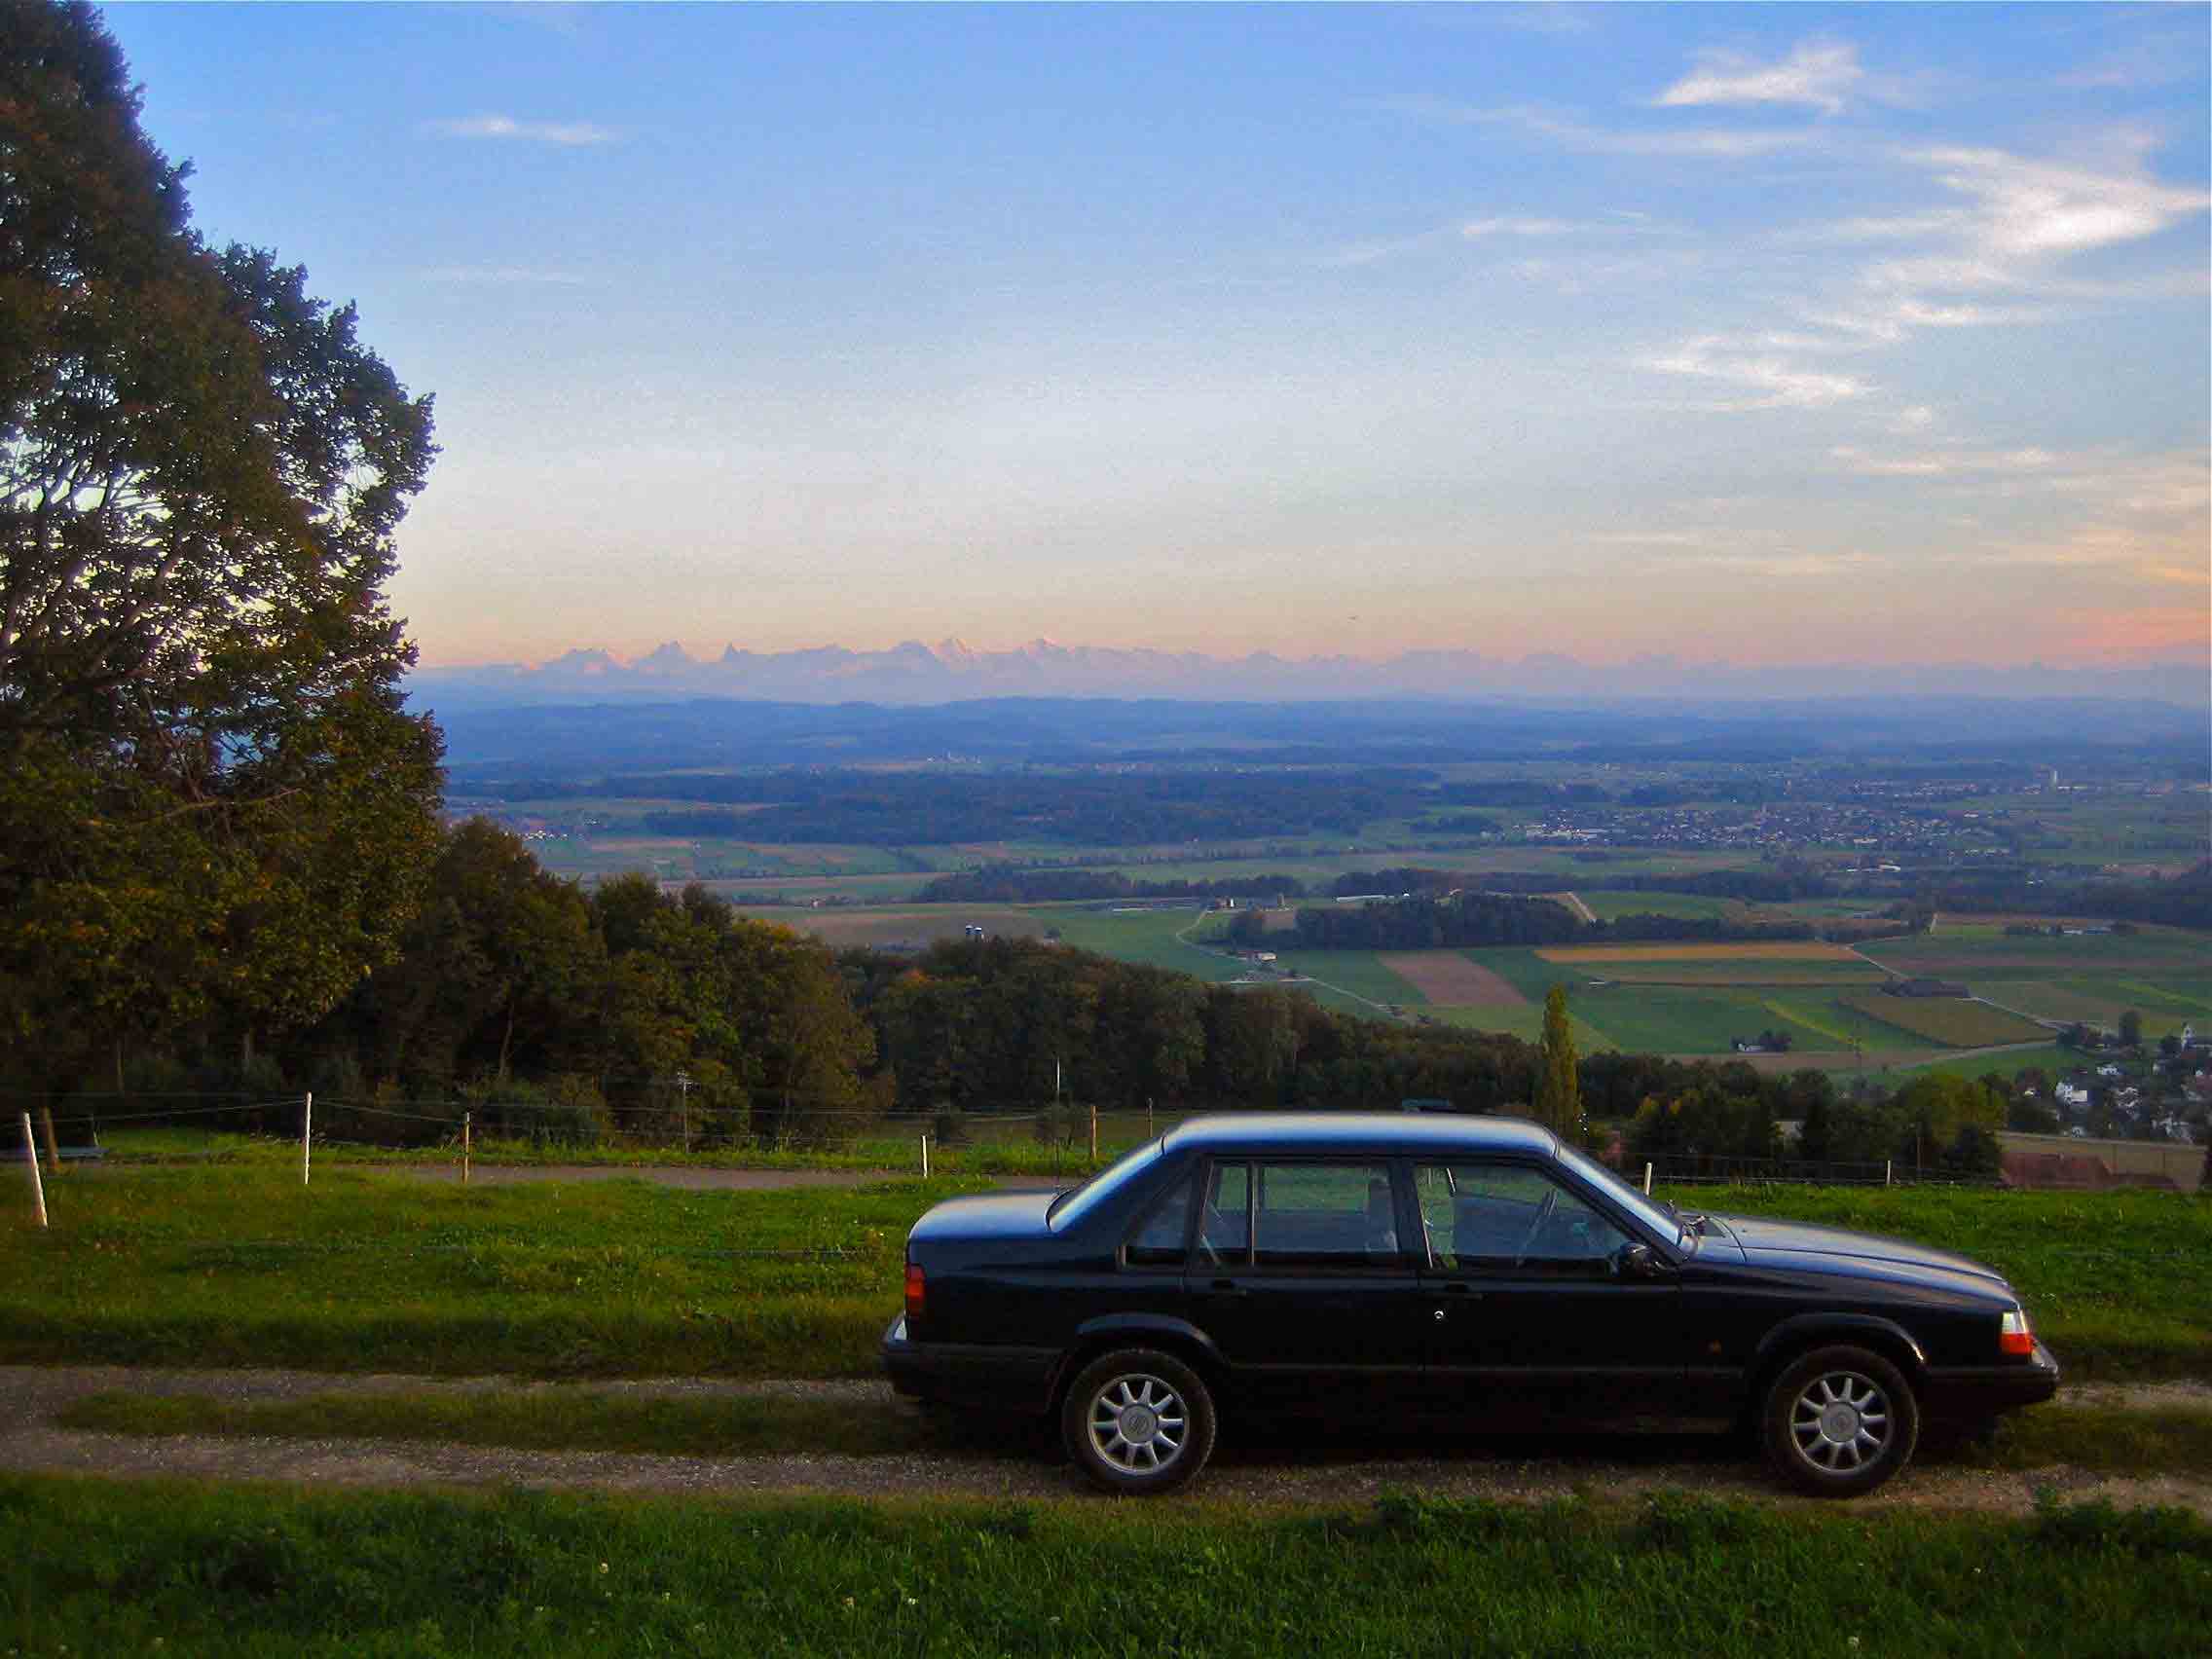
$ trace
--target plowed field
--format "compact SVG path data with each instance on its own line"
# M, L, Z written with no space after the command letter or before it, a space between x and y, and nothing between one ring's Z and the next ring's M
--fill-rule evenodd
M1503 977L1455 951L1379 953L1379 963L1417 988L1431 1004L1443 1007L1524 1007L1528 999Z

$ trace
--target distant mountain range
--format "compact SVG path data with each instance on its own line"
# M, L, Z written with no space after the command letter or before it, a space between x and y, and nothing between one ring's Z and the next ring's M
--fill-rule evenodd
M1195 652L1065 645L1045 638L1010 650L981 650L951 638L934 646L912 640L879 651L826 647L760 653L730 645L718 657L698 660L673 642L629 663L600 649L576 649L537 666L506 664L419 670L409 682L417 705L438 710L712 697L825 704L855 702L909 706L1014 697L1285 702L1385 698L1770 700L1831 697L1948 696L2156 701L2200 710L2212 701L2204 661L2102 669L1950 664L1901 666L1694 664L1653 655L1615 665L1590 665L1548 651L1512 660L1462 650L1419 650L1378 662L1338 655L1290 660L1265 651L1230 659Z

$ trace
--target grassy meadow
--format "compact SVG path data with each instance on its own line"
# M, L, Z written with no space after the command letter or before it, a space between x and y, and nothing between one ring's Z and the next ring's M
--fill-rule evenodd
M2162 1653L2212 1615L2212 1528L2181 1511L2050 1504L2027 1519L1887 1508L1877 1523L1844 1506L1815 1511L1658 1493L1639 1502L1518 1504L1388 1494L1362 1508L1274 1513L1198 1498L1164 1503L647 1499L530 1493L335 1493L14 1477L0 1479L0 1508L13 1541L0 1579L0 1620L21 1653L221 1652L230 1655L764 1653L976 1655L1098 1653L1514 1655L1618 1652L1627 1631L1714 1659L1791 1653L1922 1655Z
M19 1209L0 1231L0 1362L233 1365L454 1375L818 1377L873 1375L876 1340L898 1306L904 1231L934 1201L983 1185L974 1177L893 1180L847 1189L699 1192L628 1179L463 1187L367 1166L324 1168L303 1189L294 1166L257 1161L129 1167L73 1173L53 1185L51 1230L38 1232ZM1703 1208L1798 1216L1921 1239L1984 1259L2014 1279L2046 1340L2076 1377L2212 1376L2212 1204L2161 1193L2062 1194L1927 1189L1697 1189L1679 1196Z

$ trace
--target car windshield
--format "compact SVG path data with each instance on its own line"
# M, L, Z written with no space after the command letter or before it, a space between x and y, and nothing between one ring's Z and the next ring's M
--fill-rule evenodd
M1057 1196L1046 1212L1048 1225L1055 1231L1079 1221L1088 1210L1111 1196L1161 1154L1162 1141L1156 1140L1133 1150L1081 1185Z
M1679 1218L1625 1181L1612 1170L1562 1143L1560 1150L1561 1161L1583 1177L1604 1189L1610 1197L1632 1212L1657 1235L1682 1242L1683 1231Z

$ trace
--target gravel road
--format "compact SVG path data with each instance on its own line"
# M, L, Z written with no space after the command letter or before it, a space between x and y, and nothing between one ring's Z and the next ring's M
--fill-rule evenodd
M728 1382L687 1379L533 1383L508 1378L450 1379L268 1371L202 1371L101 1367L0 1367L0 1396L16 1403L0 1435L0 1467L10 1471L266 1480L347 1487L507 1487L715 1495L811 1493L866 1496L954 1495L1088 1499L1088 1488L1036 1437L1014 1436L1007 1451L863 1456L815 1453L703 1458L607 1453L546 1453L379 1440L126 1436L56 1428L52 1416L68 1401L95 1392L193 1393L244 1402L335 1391L553 1391L697 1398L772 1394L848 1401L856 1412L906 1411L880 1382ZM1285 1441L1227 1442L1195 1491L1208 1500L1273 1505L1355 1506L1389 1489L1529 1502L1579 1493L1616 1498L1667 1488L1789 1503L1751 1459L1721 1441L1612 1438L1547 1443L1541 1459L1504 1442L1450 1446L1409 1457L1402 1448L1314 1450ZM2054 1489L2067 1497L2178 1504L2212 1520L2212 1483L2169 1477L2112 1477L2061 1466L2020 1474L1932 1464L1914 1466L1860 1506L2030 1512L2038 1490ZM2212 1387L2193 1382L2069 1390L2068 1400L2139 1409L2212 1408Z

